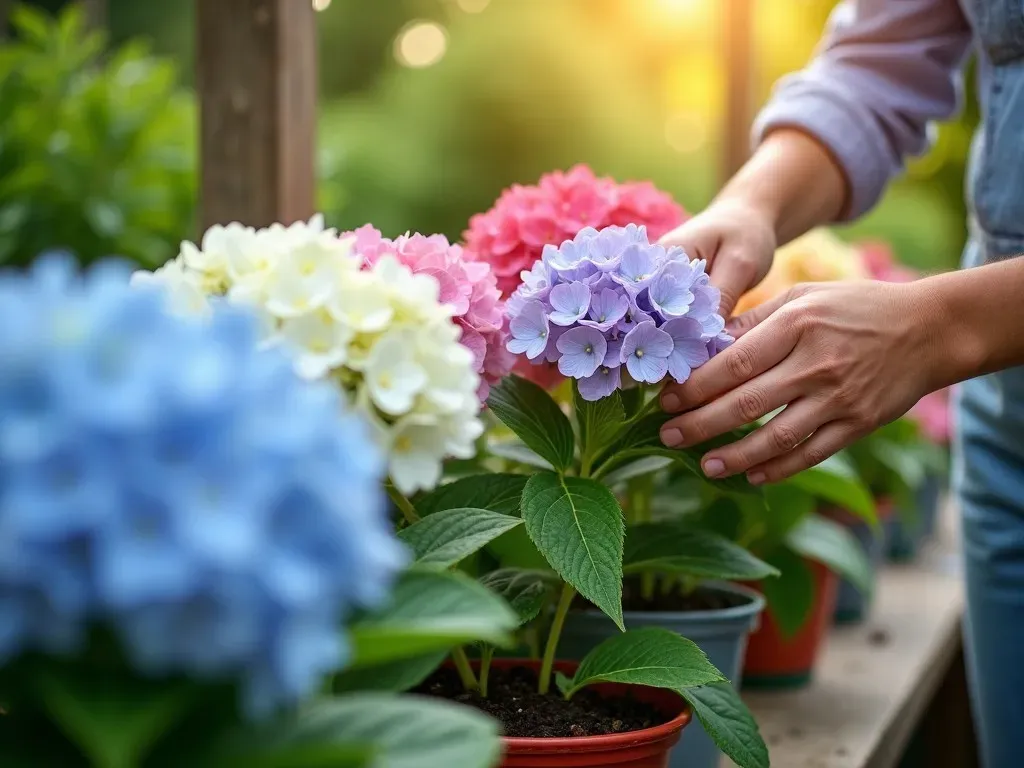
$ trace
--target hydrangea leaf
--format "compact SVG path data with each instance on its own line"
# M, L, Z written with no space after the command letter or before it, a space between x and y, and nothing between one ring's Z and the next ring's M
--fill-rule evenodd
M854 469L842 455L835 455L814 467L799 473L786 481L786 484L800 489L818 498L841 507L871 524L876 524L877 514L873 497Z
M390 604L384 609L365 616L350 625L350 637L354 650L352 666L374 665L398 659L420 656L475 641L483 641L498 645L508 645L510 633L518 627L518 617L502 599L472 579L455 572L411 571L403 575L393 591Z
M492 473L471 475L441 486L416 501L416 509L421 518L444 510L465 507L480 508L511 515L519 515L521 495L528 479L528 475Z
M487 404L491 411L531 449L557 470L564 471L573 464L575 441L571 424L556 402L540 386L512 374L507 377L498 385L492 388Z
M397 660L377 665L347 669L335 676L331 689L336 693L348 691L406 691L420 684L442 664L448 655L447 649L420 656Z
M822 564L848 580L868 598L874 590L873 569L861 545L850 531L838 523L818 515L809 515L793 528L786 536L786 544L798 554Z
M443 569L455 565L501 535L522 524L522 519L484 509L468 508L457 508L442 511L424 518L400 532L398 537L413 550L417 565Z
M501 749L497 723L476 710L436 699L383 693L352 693L314 702L289 719L270 725L263 724L238 734L219 754L217 765L234 768L268 768L285 765L371 766L375 768L419 768L423 766L457 766L461 768L489 768L496 763Z
M769 752L753 716L731 684L726 681L693 688L684 688L680 692L690 705L693 712L705 730L722 752L738 766L745 768L770 768Z
M500 595L519 616L520 624L525 624L533 620L540 612L545 603L550 599L555 580L552 573L545 571L516 568L502 568L488 573L480 577L480 583Z
M815 596L815 582L807 562L800 556L785 546L777 548L765 559L781 572L778 578L765 580L760 586L765 595L768 610L784 637L791 637L797 633L805 623L812 608Z
M636 573L648 570L673 573L701 579L711 579L751 581L779 575L776 569L733 542L710 531L699 530L677 523L653 523L627 528L623 561L624 573Z
M498 440L490 439L487 445L488 452L494 456L537 469L548 470L554 470L552 464L534 451L523 442L518 440Z
M576 389L574 393L574 405L580 438L579 442L585 452L592 456L607 447L623 428L625 421L625 412L619 393L615 392L596 401L583 400Z
M573 477L562 477L553 473L539 473L531 477L524 490L522 498L522 513L529 536L554 570L583 596L608 615L622 629L622 564L624 529L623 515L617 501L608 488L595 481Z
M638 685L676 690L723 681L724 677L711 663L704 652L693 642L669 630L656 627L646 627L610 637L592 650L580 663L569 689L564 692L567 698L586 686L609 682Z

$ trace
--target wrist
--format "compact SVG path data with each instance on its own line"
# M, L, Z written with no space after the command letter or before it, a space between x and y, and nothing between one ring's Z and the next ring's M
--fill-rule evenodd
M911 293L914 309L912 315L917 341L928 358L926 385L931 392L971 378L984 372L989 357L988 344L983 328L976 325L962 307L962 292L957 285L959 273L950 273L906 283L906 288Z

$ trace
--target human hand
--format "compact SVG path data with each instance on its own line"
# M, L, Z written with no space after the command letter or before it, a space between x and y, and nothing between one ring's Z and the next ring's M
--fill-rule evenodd
M691 258L707 259L711 283L721 290L720 314L728 319L740 297L764 278L770 268L776 247L776 238L773 225L768 216L753 207L737 202L722 202L713 204L704 211L661 238L661 245L682 247Z
M733 320L727 328L738 341L695 371L685 384L669 384L660 396L663 409L671 413L684 412L662 426L661 439L669 447L695 446L786 407L766 424L740 440L709 452L701 461L706 476L719 478L745 473L752 484L778 482L819 463L880 426L906 413L923 395L945 385L943 319L923 283L894 284L866 281L801 285Z

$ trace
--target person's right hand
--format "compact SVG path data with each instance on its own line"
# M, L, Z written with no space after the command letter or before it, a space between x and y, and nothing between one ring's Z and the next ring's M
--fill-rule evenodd
M726 320L730 317L740 297L763 279L770 268L777 244L773 223L761 212L738 202L715 202L701 213L667 234L659 242L664 246L681 246L691 258L706 259L711 282L721 291L720 313Z

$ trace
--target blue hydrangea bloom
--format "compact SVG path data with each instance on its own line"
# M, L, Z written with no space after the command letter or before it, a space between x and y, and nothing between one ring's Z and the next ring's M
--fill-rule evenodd
M645 228L631 225L597 230L588 227L558 247L548 245L530 271L522 273L523 282L506 304L510 335L506 348L536 363L557 363L561 374L578 380L582 398L595 401L619 389L627 381L656 383L668 376L683 384L693 370L732 343L719 312L720 294L710 283L704 260L690 260L682 248L666 248L649 242Z
M194 677L239 680L246 712L257 717L313 693L324 674L343 666L347 652L342 626L352 610L380 604L407 556L389 526L381 483L385 465L359 418L347 413L332 386L299 381L284 351L258 351L258 321L237 309L220 307L208 321L188 320L169 314L158 292L128 288L129 270L110 263L80 276L70 259L43 258L29 274L0 274L0 664L30 650L73 653L93 626L102 625L117 633L130 662L145 674L183 673Z

